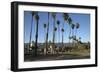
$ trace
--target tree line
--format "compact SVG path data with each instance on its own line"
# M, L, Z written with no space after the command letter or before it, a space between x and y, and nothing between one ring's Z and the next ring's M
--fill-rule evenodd
M81 42L81 37L79 37L77 36L77 32L80 27L80 24L78 23L73 23L73 21L70 15L68 14L70 13L62 13L63 21L62 22L59 20L57 20L57 13L55 12L47 12L47 18L48 16L47 23L44 23L43 26L45 33L45 47L47 51L48 47L48 37L49 31L50 27L49 29L50 23L50 14L52 16L53 22L53 28L52 37L53 35L52 42L52 46L54 50L56 45L55 44L55 36L57 31L59 34L57 34L58 38L59 41L60 36L60 32L61 32L62 46L64 46L64 32L68 32L64 29L64 25L68 25L69 27L69 32L68 36L69 34L68 40L69 38L69 45L71 43L77 42ZM31 13L32 17L31 24L30 28L31 26L29 40L29 44L28 48L30 48L30 46L32 39L32 31L33 27L32 29L32 23L35 21L36 22L35 27L36 25L35 29L35 33L37 33L33 36L35 36L35 55L37 55L37 51L38 45L37 46L38 42L38 37L39 33L38 35L39 30L38 32L39 28L39 23L40 19L39 12L36 12L32 11ZM34 21L33 19L34 17L35 19ZM61 24L62 27L60 27ZM72 39L72 42L71 41Z

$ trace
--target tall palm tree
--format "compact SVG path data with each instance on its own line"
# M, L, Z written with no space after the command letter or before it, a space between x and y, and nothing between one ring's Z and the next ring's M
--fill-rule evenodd
M74 32L75 24L72 23L71 25L72 31L72 42L74 46Z
M56 13L54 12L52 13L53 21L53 50L55 47L55 25L56 17Z
M61 21L57 20L58 32L58 44L60 41L59 42L60 37L60 27L59 29L60 22Z
M37 51L38 45L37 47L38 39L38 30L39 18L38 12L37 11L35 15L36 25L36 30L35 43L35 56L37 55Z
M45 31L44 35L46 35L46 29L47 26L44 22L43 26L44 28L44 33ZM45 43L44 41L45 44L46 41L46 36L44 38Z
M77 37L77 30L79 29L80 25L79 23L76 23L76 31L75 35L76 33L76 39Z
M62 46L63 48L63 43L64 35L63 37L64 29L63 28L61 29L62 33Z
M72 29L72 39L74 43L74 32L75 24L73 24L71 25Z
M48 14L48 23L47 28L46 39L46 51L48 48L48 39L49 27L49 11Z
M64 27L64 23L67 22L68 23L70 19L69 16L69 14L67 13L63 13L63 16L62 14L64 21L63 20L63 25L62 29ZM70 37L69 38L70 40Z
M45 31L44 36L45 34L44 39L44 53L45 55L47 50L46 47L46 29L47 25L45 24L43 25L44 29L44 33Z
M70 16L68 19L68 23L70 27L69 34L69 43L70 45L70 41L71 33L71 28L72 20Z
M55 34L56 34L56 31L57 31L57 27L54 28ZM55 39L54 41L56 40L56 38ZM55 36L56 37L56 36Z
M35 14L34 12L31 12L32 16L31 20L32 18L31 23L30 35L29 44L28 48L30 49L31 42L32 34L32 29L33 17Z

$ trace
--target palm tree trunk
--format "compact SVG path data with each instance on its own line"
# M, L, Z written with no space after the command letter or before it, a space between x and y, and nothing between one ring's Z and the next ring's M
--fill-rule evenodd
M77 30L76 28L75 35L77 35Z
M74 46L74 29L72 29L72 46Z
M60 39L60 33L59 24L58 27L58 44L60 41L59 42Z
M75 33L76 39L77 37L77 29L76 27Z
M31 26L30 35L29 44L28 49L30 49L31 40L32 34L32 25L33 21L33 17L32 15Z
M38 39L38 26L39 20L36 20L36 34L35 39L36 37L35 42L35 57L37 55L37 51L38 45L37 47ZM38 13L37 14L38 16Z
M44 53L46 56L46 50L47 52L46 47L46 29L44 29L44 36L45 34L44 39Z
M71 25L68 26L70 26L69 33L69 47L70 45L70 41L71 29Z
M46 36L46 51L48 48L48 38L49 26L49 11L48 13L48 23Z
M63 46L63 39L64 35L63 37L63 31L62 34L62 48Z
M63 43L64 36L63 35L64 32L62 32L62 48L64 46ZM64 30L64 21L62 27Z
M55 17L54 19L53 30L53 49L55 49L55 29L54 31L55 27Z

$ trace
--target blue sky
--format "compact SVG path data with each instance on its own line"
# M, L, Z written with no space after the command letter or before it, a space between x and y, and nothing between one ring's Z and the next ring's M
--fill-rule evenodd
M73 13L69 13L69 15L72 19L74 24L75 23L79 23L80 25L80 27L77 32L77 37L81 37L82 42L85 42L90 41L90 14L85 14ZM44 42L45 36L45 29L43 27L44 22L46 25L48 22L47 12L39 12L39 18L40 16L39 23L39 27L38 38L38 42ZM29 42L30 31L31 25L32 16L31 11L25 11L24 14L24 40L25 44L27 42ZM65 22L64 27L65 32L64 33L64 42L68 42L69 41L68 36L69 38L69 27L68 23ZM48 40L51 40L52 42L52 36L53 38L52 32L53 34L52 30L53 32L53 20L51 15L50 14L50 19L49 20L50 24L49 29L50 27ZM35 40L35 33L36 31L35 30L36 22L34 17L33 17L32 32L32 40L36 41ZM62 13L57 13L56 16L56 20L59 20L60 22L60 29L61 29L63 21L64 21L62 15ZM56 33L56 34L55 38L56 37L55 41L58 42L58 41L61 42L62 41L61 38L61 34L62 34L61 30L58 34L58 29ZM60 35L60 36L58 39L58 35L59 33ZM57 24L56 25L57 27Z

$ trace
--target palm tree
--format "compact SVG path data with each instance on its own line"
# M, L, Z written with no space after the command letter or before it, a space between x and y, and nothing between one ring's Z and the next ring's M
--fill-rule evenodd
M59 29L60 22L61 21L57 20L58 32L58 42L59 44L60 34L60 27Z
M45 44L44 50L45 55L47 50L46 47L46 36L44 38L44 46ZM43 35L46 35L46 26L47 27L45 23L44 26L43 24L45 34Z
M55 26L54 30L56 34L57 29ZM57 37L55 36L55 37ZM56 38L55 38L56 39ZM54 41L55 41L55 40Z
M61 29L62 33L62 47L63 45L63 41L64 35L63 37L64 29L63 28Z
M49 11L48 14L48 23L47 28L46 39L46 51L48 48L48 39L49 27Z
M70 45L70 41L71 29L72 20L70 16L68 19L68 23L70 27L69 34L69 43Z
M64 35L63 37L64 28L63 30L65 21L68 22L69 14L67 13L63 13L62 16L64 20L62 26L62 30L61 28L62 32L62 47L63 45L63 41Z
M77 37L77 30L79 29L80 25L79 23L76 23L76 31L75 35L76 33L76 39Z
M72 31L72 43L74 47L74 40L75 36L74 38L74 32L75 24L72 23L71 25Z
M43 24L45 34L43 35L46 35L46 28L47 26L44 22L44 26ZM46 41L46 37L44 37L45 42Z
M63 13L63 17L64 21L68 22L69 14L67 13Z
M36 30L35 43L35 56L37 55L37 51L38 45L37 47L38 39L38 30L39 18L38 12L37 11L35 15L36 25Z
M52 15L54 21L53 22L53 50L55 47L54 48L55 45L55 25L56 17L56 13L53 12Z
M80 25L79 23L76 23L76 37L77 35L77 30L79 29Z
M74 42L74 30L75 24L71 24L72 32L72 39Z
M33 17L35 14L34 12L31 12L32 16L31 20L32 18L31 23L30 35L29 44L28 48L30 49L31 42L32 34L32 29Z

